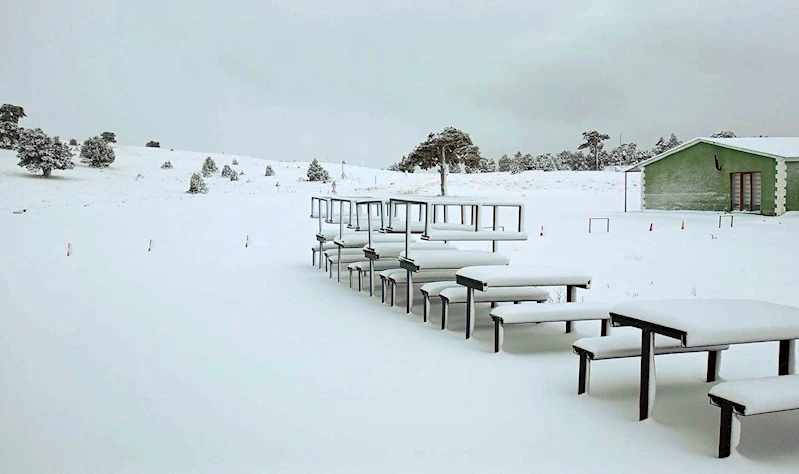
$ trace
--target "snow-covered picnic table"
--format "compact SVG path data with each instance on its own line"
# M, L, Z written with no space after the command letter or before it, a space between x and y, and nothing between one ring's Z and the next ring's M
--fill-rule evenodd
M686 347L779 341L778 362L778 375L786 375L794 373L795 339L799 338L799 308L761 301L736 299L674 299L670 300L654 300L622 303L612 307L610 311L613 326L630 326L642 329L641 350L641 371L639 401L639 419L644 420L652 415L656 385L654 366L654 335L658 334L677 339Z
M363 249L364 255L369 261L369 278L370 298L374 293L374 286L375 282L374 273L374 262L378 260L389 258L394 260L398 267L397 257L405 250L405 246L404 242L374 243L370 246L366 245ZM411 243L409 247L413 250L437 250L441 251L458 250L454 245L444 243L432 242L430 243Z
M576 288L589 289L593 278L585 272L557 266L541 265L521 265L517 266L497 265L487 265L485 266L473 266L462 268L456 273L456 283L467 287L467 306L466 315L467 319L466 332L466 338L469 339L474 329L474 290L485 291L489 288L506 287L549 286L566 286L566 299L568 303L576 301Z

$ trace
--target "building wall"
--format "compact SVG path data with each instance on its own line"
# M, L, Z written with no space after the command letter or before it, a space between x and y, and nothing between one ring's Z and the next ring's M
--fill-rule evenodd
M799 162L786 162L787 173L786 200L786 211L799 211Z
M704 143L697 144L646 166L645 170L644 199L646 209L679 210L730 211L730 174L736 172L761 172L761 212L766 215L775 215L776 165L773 159ZM714 155L718 157L719 163L722 169L718 171L715 166ZM793 197L789 191L789 200Z

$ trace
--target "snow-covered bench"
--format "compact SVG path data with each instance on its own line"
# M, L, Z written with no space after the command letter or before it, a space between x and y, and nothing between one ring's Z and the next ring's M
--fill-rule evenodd
M431 298L439 297L441 291L450 288L461 287L453 280L451 281L437 281L424 284L420 289L420 291L423 297L423 321L428 322L431 306Z
M423 235L420 239L430 241L520 241L524 241L528 240L528 234L524 232L484 230L476 231L473 228L468 231L458 230L438 230L430 231L428 235Z
M381 283L381 303L386 303L386 298L389 292L389 277L395 274L404 274L406 271L403 269L390 269L377 272L375 273L380 277Z
M578 394L583 394L589 392L590 382L590 373L591 361L622 358L641 357L641 335L619 335L617 336L582 338L573 344L573 350L575 354L579 355ZM708 352L708 357L706 378L707 382L714 382L718 376L721 358L720 351L728 349L729 345L721 345L686 347L681 345L679 340L658 336L655 340L655 355L700 352Z
M718 457L724 458L730 455L733 444L737 445L739 429L735 430L736 439L732 440L733 430L733 414L747 416L795 410L799 409L799 375L785 375L781 376L719 383L708 392L711 403L721 408Z
M427 270L415 274L412 278L408 293L412 293L412 285L415 284L449 280L454 281L455 277L455 270ZM397 287L401 285L408 285L407 271L404 268L403 271L391 273L386 279L387 287L391 295L390 305L394 307L396 299Z
M517 304L521 302L529 302L533 301L539 303L546 302L549 296L548 291L535 287L498 287L496 288L490 288L483 292L479 292L475 294L475 303L481 303L486 302L491 303L512 302ZM467 288L461 286L442 289L439 295L442 301L441 326L441 330L446 329L446 322L448 318L449 305L459 303L467 303Z
M334 242L337 248L342 250L348 248L362 249L366 246L370 244L370 240L372 245L379 243L394 243L405 242L405 236L388 234L374 234L370 237L369 232L358 232L358 233L346 235L345 237L335 239ZM363 260L363 251L361 250L359 252L360 257L356 260L342 260L341 263L354 263L352 262ZM341 280L341 265L337 265L337 281ZM415 240L414 238L411 242Z
M349 278L349 287L353 289L353 277L354 273L357 273L358 283L358 292L362 291L364 276L370 272L370 261L359 260L359 261L348 264ZM388 270L392 269L399 270L397 259L392 260L387 260L373 261L372 265L376 273L380 271Z
M597 320L601 321L601 336L607 336L610 322L609 309L611 305L600 303L570 303L559 303L528 305L501 306L492 310L490 316L494 322L495 332L494 336L495 352L500 352L504 335L504 326L508 325L529 324L536 324L548 322L567 322L567 332L571 332L571 322Z

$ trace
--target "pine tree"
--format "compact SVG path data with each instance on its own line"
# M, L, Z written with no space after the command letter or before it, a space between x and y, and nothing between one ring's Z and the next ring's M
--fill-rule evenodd
M438 132L429 134L426 140L417 145L407 158L408 165L414 167L418 166L423 169L439 168L441 196L446 196L447 188L446 176L448 168L458 167L463 163L472 163L472 167L479 159L480 155L479 148L473 144L470 136L466 133L453 127L447 127Z
M80 154L82 163L87 163L90 167L101 168L105 168L115 161L115 155L113 150L103 138L99 137L94 137L85 140L82 146Z
M229 165L225 164L222 169L221 176L224 177L228 177L228 178L233 174L233 170Z
M17 125L20 119L26 117L26 115L23 107L10 104L3 104L0 108L0 122L9 122Z
M319 181L326 182L330 180L330 176L327 170L323 168L316 158L310 163L307 172L307 176L309 181Z
M16 148L19 142L21 129L17 124L9 121L0 121L0 149L7 149L11 150Z
M234 158L232 161L231 165L234 166L240 165L239 164L238 160Z
M151 140L146 143L145 147L149 147L160 148L160 142Z
M595 160L594 170L601 170L600 161L600 153L604 145L602 142L610 138L609 135L597 132L596 130L585 132L583 132L583 143L577 148L580 150L585 149L589 149Z
M239 179L239 175L236 171L232 171L229 175L230 182L231 181L238 181Z
M265 176L275 176L275 172L271 166L272 165L267 165L265 171Z
M40 128L34 129L25 129L21 132L17 156L20 160L18 166L24 167L29 171L33 172L42 171L44 177L50 177L53 169L65 170L74 168L73 156L67 145L60 141L59 137L48 137Z
M682 144L682 141L678 139L676 135L672 133L667 141L662 137L659 139L651 151L652 155L656 156L665 152L673 148Z
M173 167L171 161L166 161L162 164L161 169L172 169Z
M107 131L101 134L101 138L108 143L116 143L116 137L115 133Z
M194 172L191 177L189 190L186 193L193 194L207 193L208 191L207 185L200 175L201 174Z
M734 132L730 131L721 131L711 135L710 138L736 138L736 136Z
M497 167L499 172L510 172L512 168L512 159L507 156L507 154L503 154L503 156L499 159L497 163Z
M213 159L210 156L205 159L201 170L203 177L209 177L218 171L218 168Z

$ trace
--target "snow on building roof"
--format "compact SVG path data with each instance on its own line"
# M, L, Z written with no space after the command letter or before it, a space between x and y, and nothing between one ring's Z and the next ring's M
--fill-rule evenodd
M699 143L706 143L777 159L782 159L790 161L799 161L799 137L752 137L718 138L698 137L647 160L627 168L621 171L630 171L660 160Z

